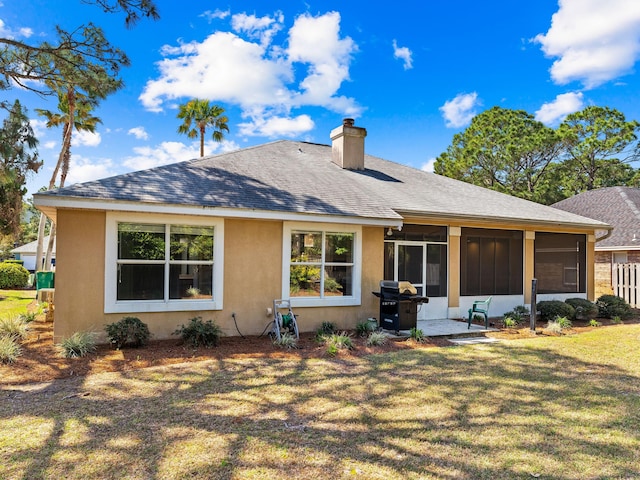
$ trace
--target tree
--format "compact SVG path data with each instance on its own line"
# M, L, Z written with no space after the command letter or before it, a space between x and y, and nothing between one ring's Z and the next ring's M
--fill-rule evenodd
M25 110L17 99L11 107L4 103L0 104L8 112L8 116L4 119L0 133L0 233L17 236L20 229L20 216L22 208L23 197L26 192L25 185L26 177L30 171L36 173L42 164L38 158L37 147L38 141L29 122L26 109Z
M512 110L494 107L473 118L471 124L464 132L454 135L451 146L436 159L434 172L440 174L516 196L537 201L537 186L543 180L550 165L557 159L561 149L561 143L554 130L547 127L523 110Z
M225 110L221 107L216 105L211 105L209 100L193 99L185 104L180 105L177 117L184 120L183 124L178 128L178 132L192 138L199 136L200 140L200 156L204 157L204 140L207 127L213 127L212 137L214 141L221 142L224 138L224 132L229 132L227 117L223 115Z
M637 141L637 134L640 124L636 121L627 122L624 115L619 111L605 107L590 106L580 111L569 115L560 126L558 131L565 145L565 165L571 173L571 178L576 184L574 190L581 191L594 189L606 182L610 177L613 169L618 173L622 173L618 164L635 160L638 153L629 151L630 147Z
M88 65L95 63L97 58L103 64L109 63L112 68L128 65L128 60L120 50L110 45L105 39L101 29L90 23L70 32L56 27L58 39L56 43L43 42L34 46L11 38L0 38L0 89L7 89L15 84L23 88L44 95L56 93L51 87L52 83L58 83L64 79L64 70L83 69ZM122 12L126 13L125 24L130 28L141 18L145 17L157 20L159 16L154 0L81 0L85 3L98 5L106 12Z

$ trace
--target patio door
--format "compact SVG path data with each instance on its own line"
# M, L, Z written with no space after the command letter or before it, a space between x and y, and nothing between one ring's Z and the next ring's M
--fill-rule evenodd
M385 246L386 253L385 270L385 280L407 281L413 284L417 291L418 295L429 297L429 303L422 306L418 314L418 320L442 318L447 318L448 306L446 279L446 244L436 244L428 242L402 241L386 241Z

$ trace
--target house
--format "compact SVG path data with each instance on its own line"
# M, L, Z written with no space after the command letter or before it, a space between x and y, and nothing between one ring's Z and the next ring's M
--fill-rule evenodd
M156 338L167 338L180 325L197 316L214 320L229 334L260 334L268 323L273 299L291 298L301 331L313 331L324 321L332 321L340 328L353 328L357 321L378 316L379 302L373 294L382 279L411 281L431 301L421 309L418 319L463 317L474 300L493 295L492 313L498 316L516 306L530 303L532 278L538 277L539 298L594 297L593 260L596 230L610 228L604 223L364 154L365 130L347 119L331 133L331 146L295 141L278 141L227 153L117 176L33 195L35 205L56 222L58 235L54 335L57 341L79 330L102 330L103 325L133 315L146 322Z
M559 209L601 221L614 227L611 235L595 244L595 296L613 293L612 282L613 265L624 263L640 263L640 188L617 186L587 191L557 203L551 206Z
M38 242L37 240L18 247L11 250L11 252L16 260L23 260L23 265L29 272L34 273L36 269L36 254ZM54 237L54 242L51 259L51 265L55 267L56 241ZM49 242L49 235L43 238L44 251L45 253Z

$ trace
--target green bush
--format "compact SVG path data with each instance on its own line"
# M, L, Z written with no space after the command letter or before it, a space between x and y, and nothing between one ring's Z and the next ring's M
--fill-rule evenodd
M514 328L518 325L518 321L515 319L509 316L505 316L504 319L504 326L507 328Z
M555 322L563 329L571 328L572 327L572 323L570 319L566 317L556 317Z
M21 316L18 317L26 323L30 323L36 320L37 316L36 312L27 312L20 315Z
M417 342L422 342L426 339L425 338L424 332L420 329L414 327L410 329L410 338Z
M14 363L19 355L21 354L21 348L16 338L12 336L0 336L0 363L9 364Z
M5 263L17 264L23 266L24 264L24 260L20 259L6 259L8 260L4 260L4 264Z
M633 315L630 306L623 298L613 295L603 295L597 299L596 304L598 308L600 317L611 318L618 316L622 319L626 319Z
M132 347L139 347L145 345L151 336L147 325L136 317L125 317L119 321L105 326L105 330L110 342L115 348L119 349L125 346Z
M367 339L367 345L370 346L377 346L384 345L387 341L387 336L382 332L375 332L375 331L370 333L369 337Z
M353 349L353 342L350 336L345 332L338 334L335 333L324 337L324 341L327 347L326 351L328 355L333 356L337 354L339 350L346 349Z
M75 332L61 343L58 346L63 356L67 358L72 358L83 357L90 353L96 352L95 334L92 332Z
M22 288L27 284L29 276L29 272L21 265L15 263L3 262L0 265L0 289Z
M12 337L18 340L22 340L26 339L28 335L29 325L21 317L15 316L10 316L8 317L0 318L0 337Z
M514 309L508 312L504 313L503 317L505 320L505 326L506 324L506 319L509 318L514 321L516 325L522 322L525 317L530 315L529 310L524 306L516 306Z
M598 315L599 311L598 307L592 302L586 299L580 298L571 298L564 301L573 307L575 311L573 318L577 320L590 320L594 318Z
M594 319L591 319L589 322L589 326L593 327L597 327L601 326L601 323Z
M217 346L219 338L222 336L223 332L220 326L211 320L203 322L201 317L193 317L185 327L184 323L180 328L173 332L173 335L180 335L183 340L192 347L197 347L201 346L208 347L213 347Z
M554 321L558 317L574 318L575 310L570 304L557 300L551 300L549 301L542 301L537 303L537 309L540 313L541 320L549 322Z
M372 322L366 321L361 321L356 324L356 332L359 336L364 337L365 337L375 330L375 326Z

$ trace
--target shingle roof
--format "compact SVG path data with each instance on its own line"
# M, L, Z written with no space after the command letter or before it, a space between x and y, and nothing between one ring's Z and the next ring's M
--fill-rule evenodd
M633 249L640 249L640 188L616 186L587 191L557 203L552 206L558 209L598 220L609 224L614 227L611 237L596 243L596 248L602 248L623 247L628 250Z
M408 214L451 217L492 219L587 226L602 226L601 223L559 210L371 156L365 155L365 171L344 170L331 162L331 146L283 140L218 155L131 173L36 194L36 198L94 199L157 204L186 205L276 212L303 213L397 220Z

